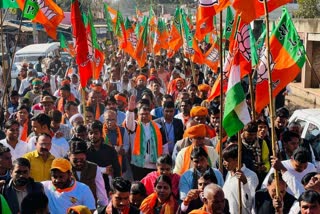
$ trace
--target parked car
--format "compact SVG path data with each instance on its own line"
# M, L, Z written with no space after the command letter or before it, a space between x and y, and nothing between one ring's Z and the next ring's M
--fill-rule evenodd
M306 139L308 140L309 138L314 136L318 134L320 134L320 109L298 109L300 110L296 110L289 119L289 124L293 122L294 121L300 123L302 130L301 138Z

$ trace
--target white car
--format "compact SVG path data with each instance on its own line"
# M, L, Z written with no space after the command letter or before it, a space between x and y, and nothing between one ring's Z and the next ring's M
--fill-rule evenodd
M306 139L312 138L320 134L320 109L300 109L295 111L292 115L289 120L289 124L295 121L296 122L300 123L302 130L301 138Z

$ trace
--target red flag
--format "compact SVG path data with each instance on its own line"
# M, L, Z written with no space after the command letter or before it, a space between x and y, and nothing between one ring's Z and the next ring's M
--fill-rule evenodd
M259 18L261 16L265 15L264 2L265 1L257 0L234 0L233 4L232 5L235 10L240 14L241 14L241 18L244 22L249 23L255 19ZM283 5L287 3L292 2L292 0L269 0L267 1L268 7L268 12L270 12Z
M80 6L78 0L73 0L71 6L71 20L72 24L73 36L75 37L76 57L76 61L78 65L79 69L79 73L80 81L82 88L86 87L87 83L92 76L92 72L90 54L89 54L87 38L86 29L82 19L82 17L80 13Z

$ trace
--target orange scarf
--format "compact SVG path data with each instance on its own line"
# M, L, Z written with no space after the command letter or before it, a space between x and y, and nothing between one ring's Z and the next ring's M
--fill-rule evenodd
M136 126L137 125L135 138L133 148L133 155L134 155L138 156L142 154L140 144L144 142L144 135L143 131L140 130L144 128L142 127L142 122L137 122ZM156 140L157 152L157 158L161 156L162 154L162 136L160 130L157 125L154 121L150 121L151 135L153 135L154 139Z
M158 199L158 197L157 193L153 193L146 198L145 198L141 204L140 208L139 208L142 213L145 214L154 214L154 209L157 203ZM172 194L169 199L162 205L160 212L160 214L174 214L176 211L177 203Z
M112 202L110 202L107 207L106 210L106 214L112 214ZM131 207L127 207L125 208L119 212L121 213L119 214L129 214L130 208Z
M228 136L225 136L222 140L222 145L220 139L217 144L215 149L218 154L221 155L220 153L220 149L221 145L223 150L223 145L227 140Z
M100 105L99 102L96 106L95 117L96 120L99 120L100 116Z
M195 146L191 145L187 147L186 146L186 150L184 154L184 158L180 172L176 173L179 174L181 176L183 173L190 169L191 161L191 157L190 157L192 152L194 148L194 147ZM209 156L208 151L208 150L206 146L203 146L203 148ZM208 161L210 166L211 166L211 164L210 157Z
M210 214L210 213L206 211L206 205L202 205L204 206L199 209L195 210L194 210L188 213L191 214Z
M64 104L65 104L64 102L64 98L60 97L60 98L57 105L57 110L61 111L59 112L64 112ZM71 92L67 100L65 101L68 102L72 101L74 102L76 100L73 94Z
M105 139L105 143L111 145L109 146L113 146L113 145L109 140L108 135L108 131L107 124L104 123L103 126L103 138ZM116 129L117 135L116 146L121 146L123 145L123 141L121 133L120 127L117 126ZM122 155L119 155L118 153L118 159L120 166L121 170L122 168Z
M21 141L27 142L28 138L28 129L29 125L28 127L29 120L27 119L23 125L23 127L20 138Z

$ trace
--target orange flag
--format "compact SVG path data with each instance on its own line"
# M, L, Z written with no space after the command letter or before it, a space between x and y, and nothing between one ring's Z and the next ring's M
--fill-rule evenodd
M171 29L169 36L168 45L169 45L169 49L167 54L168 58L171 58L179 49L182 46L183 42L182 36L181 33L181 12L180 8L176 8L175 16L172 24Z
M235 10L240 14L241 14L241 18L244 22L249 23L255 19L259 18L261 16L265 15L264 5L264 1L256 0L234 0L233 4L232 5ZM268 12L270 12L283 5L287 3L292 2L292 0L269 0L267 1L268 7Z
M137 43L137 45L134 53L134 57L137 61L138 64L140 68L144 66L146 62L147 56L148 37L148 36L148 17L143 28L143 30L141 34Z
M64 18L64 14L62 9L53 1L49 0L37 0L30 3L25 7L26 0L16 0L20 8L23 12L23 16L24 15L28 14L35 17L31 21L36 22L42 24L46 31L48 35L52 38L56 40L57 34L56 29L63 19Z
M134 51L136 47L137 43L137 37L134 31L134 30L133 26L128 17L127 17L124 24L126 33L127 45L124 49L124 51L130 55L130 56L134 57Z
M212 32L214 28L214 23L213 25L215 15L226 8L226 7L230 5L230 1L228 0L220 0L222 1L216 0L199 0L199 5L197 10L196 21L196 31L195 35L196 37L199 41L203 40L203 39L207 33Z

